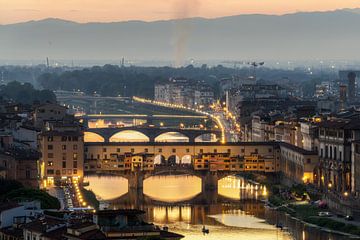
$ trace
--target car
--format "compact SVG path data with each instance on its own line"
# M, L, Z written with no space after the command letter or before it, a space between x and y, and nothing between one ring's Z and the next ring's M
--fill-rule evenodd
M345 220L349 221L353 221L354 219L352 216L348 215L346 217L345 215Z
M333 215L329 212L319 212L318 215L320 217L330 217Z

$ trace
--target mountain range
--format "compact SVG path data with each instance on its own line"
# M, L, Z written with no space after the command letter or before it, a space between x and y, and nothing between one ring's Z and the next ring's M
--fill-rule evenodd
M335 11L321 12L304 12L282 15L263 15L259 14L231 16L211 19L197 18L148 22L140 21L134 21L103 23L79 23L58 19L49 19L4 25L0 25L0 59L14 60L27 59L44 59L48 57L52 59L86 59L90 60L107 59L115 59L120 60L123 56L127 59L158 60L170 60L180 63L186 59L266 59L277 60L292 59L296 60L317 59L340 59L355 60L360 58L360 9L344 9Z

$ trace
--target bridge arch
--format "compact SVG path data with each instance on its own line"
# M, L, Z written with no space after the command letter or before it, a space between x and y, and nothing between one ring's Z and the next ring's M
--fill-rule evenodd
M114 134L109 138L109 142L149 142L150 140L150 138L143 133L139 131L135 130L122 130L124 131L120 131Z
M195 141L196 142L217 142L219 140L217 135L214 133L206 133L204 134L203 134L196 136Z
M104 137L99 134L92 132L84 132L84 142L105 142L105 141Z
M155 142L189 142L189 137L182 133L178 132L165 132L160 134L155 137Z

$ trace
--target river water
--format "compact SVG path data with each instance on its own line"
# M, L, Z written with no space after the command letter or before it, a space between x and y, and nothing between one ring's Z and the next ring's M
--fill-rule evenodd
M332 234L307 226L282 213L274 211L266 207L263 202L267 195L267 189L263 186L249 183L242 178L231 176L220 180L218 192L201 193L201 180L193 176L157 176L146 179L144 183L144 194L128 192L127 180L121 177L103 177L91 176L84 179L91 184L87 188L92 190L97 196L101 203L101 207L113 209L124 208L139 208L146 211L145 220L161 226L168 226L169 230L184 235L186 240L226 240L233 239L256 240L341 240L349 238ZM277 223L286 226L288 230L281 230L274 227ZM209 230L209 234L203 235L201 230L204 225Z

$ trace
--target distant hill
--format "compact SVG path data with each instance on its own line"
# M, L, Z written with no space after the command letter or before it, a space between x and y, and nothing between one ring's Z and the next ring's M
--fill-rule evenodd
M0 59L44 59L48 56L53 59L116 59L120 60L123 56L129 59L157 60L194 59L339 59L359 59L360 53L360 9L345 9L331 12L321 12L299 13L278 16L272 15L240 15L213 19L195 18L176 21L176 20L150 22L134 21L107 23L89 23L83 24L57 19L48 19L8 25L0 25Z

